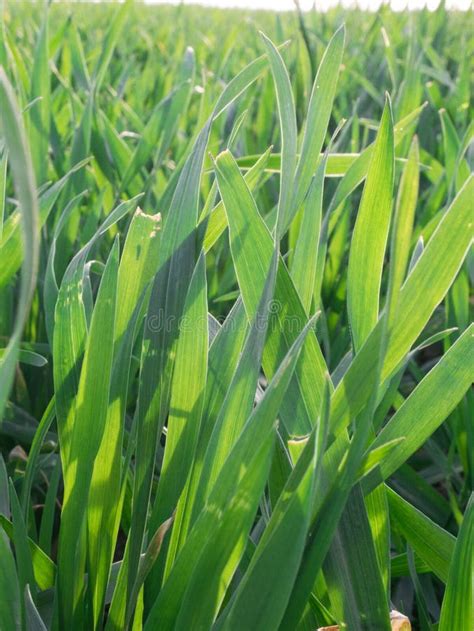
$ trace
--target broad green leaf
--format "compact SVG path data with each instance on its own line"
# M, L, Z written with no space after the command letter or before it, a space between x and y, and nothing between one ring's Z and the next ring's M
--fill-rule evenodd
M93 471L89 501L94 510L88 512L89 548L89 558L93 588L94 619L97 625L101 614L121 516L123 475L121 457L123 445L124 427L130 368L133 346L139 324L144 311L144 296L146 289L154 274L159 247L160 215L146 215L138 208L133 215L126 238L118 272L117 289L117 305L114 341L114 354L107 420Z
M22 629L21 618L21 604L19 587L14 558L8 542L3 536L0 536L0 556L2 560L0 564L0 614L2 622L6 629L10 629L13 631L19 631Z
M209 628L217 615L228 584L245 550L247 536L253 523L260 498L265 486L272 458L276 431L272 433L258 445L248 470L243 476L228 503L212 537L208 538L186 588L176 621L176 628ZM209 497L209 511L213 508L212 497ZM196 608L196 601L201 604ZM168 628L164 623L163 628Z
M184 543L192 523L197 490L199 483L204 462L204 458L214 426L235 372L247 328L247 321L242 302L238 300L218 332L209 350L205 402L202 417L199 438L192 467L184 488L177 505L166 563L165 574L169 573L177 553Z
M388 504L384 486L379 486L370 493L365 495L364 500L366 510L374 545L378 564L378 568L386 595L390 598L390 561L391 539Z
M342 178L332 198L327 213L328 220L334 210L356 189L366 176L371 160L372 153L374 149L374 144L371 144L362 152L348 169ZM413 131L426 104L419 107L395 124L393 128L393 141L396 149L404 138L408 136Z
M447 631L451 629L459 629L459 631L467 631L472 628L473 623L472 564L473 560L472 545L474 534L474 506L473 495L471 495L456 542L449 571L439 624L439 631Z
M171 572L150 612L147 623L151 629L158 621L162 622L162 604L166 602L167 612L171 606L174 613L169 615L175 616L190 575L202 551L202 541L208 538L210 530L215 526L216 505L222 509L236 491L244 474L249 470L249 462L255 454L255 447L268 438L292 375L303 343L313 322L311 319L288 353L266 390L263 398L254 410L225 464L208 500L193 526L185 543L177 557Z
M247 570L237 590L229 612L221 629L233 629L239 627L250 629L277 629L283 616L304 548L305 540L310 519L316 476L318 472L316 430L313 431L283 491L261 538Z
M323 191L326 163L326 159L324 158L310 186L308 194L303 203L303 217L296 246L291 269L291 274L295 285L306 313L310 312L311 303L313 295L318 257L318 251L320 236L322 211Z
M276 237L277 241L282 237L290 220L296 164L297 140L296 112L291 84L286 67L278 51L268 37L260 33L267 52L276 90L280 124L281 148L281 166L280 189L277 214Z
M394 151L393 128L390 100L387 100L374 146L354 229L352 236L348 268L348 312L355 352L360 349L377 322L379 315L379 304L382 273L391 215L394 169Z
M331 599L340 622L344 621L348 628L356 630L368 628L390 629L388 602L376 554L376 550L360 487L358 486L352 490L345 508L343 517L340 521L325 564L325 575Z
M54 563L32 539L28 537L27 540L30 551L30 554L33 567L34 578L39 589L44 591L53 587L56 575L56 567ZM0 526L12 542L14 538L14 530L12 522L7 519L5 515L0 515Z
M390 272L388 290L393 311L396 303L396 298L405 278L408 262L415 211L418 196L419 170L418 139L415 137L411 145L408 160L404 168L400 182L394 215L390 249Z
M28 583L36 596L36 585L34 575L32 558L30 552L26 527L16 492L11 479L10 481L10 497L12 518L13 530L13 540L15 548L15 554L19 587L21 593L23 593ZM21 606L22 619L25 620L25 603L22 601Z
M68 267L62 281L55 310L55 321L53 341L53 372L55 389L56 409L61 458L64 475L66 476L69 463L69 455L76 411L75 400L78 390L80 374L80 363L83 356L87 331L87 323L82 291L84 268L91 248L106 231L128 213L135 209L138 200L136 198L120 204L110 213L92 238L75 256Z
M295 177L295 188L292 209L293 213L297 212L307 193L312 178L316 170L320 154L326 135L331 115L344 48L345 34L345 28L343 24L332 37L321 60L313 86L306 120L302 146ZM328 170L331 174L331 157L328 157ZM289 221L293 218L290 214Z
M263 350L270 312L271 302L274 290L277 262L276 252L270 265L264 290L254 319L251 324L249 332L243 348L242 353L212 432L204 458L199 486L197 492L197 503L194 508L201 508L201 503L205 502L218 477L227 458L238 438L253 407L260 371Z
M152 326L146 326L142 349L140 386L138 404L138 429L136 457L138 464L135 474L128 576L128 590L130 591L142 549L145 527L145 518L150 495L157 441L163 427L168 410L177 336L177 323L182 314L185 298L196 259L196 227L198 216L199 192L204 155L213 121L261 74L266 64L265 59L259 58L241 71L226 87L220 96L210 116L198 135L180 173L169 207L164 212L164 225L159 253L158 270L153 283L147 315L148 321Z
M456 407L473 382L473 368L466 359L474 353L474 325L471 325L440 360L405 401L381 431L371 446L371 450L376 449L395 440L404 439L388 452L379 465L380 479L375 471L364 483L366 489L372 488L395 472L407 459L419 449Z
M249 319L254 317L263 288L270 259L273 253L273 240L262 218L235 162L229 152L224 152L216 159L216 165L219 187L224 203L229 225L231 250L245 308ZM309 432L317 419L325 387L325 364L315 336L310 333L306 341L293 386L289 392L282 410L282 420L289 434L301 435ZM277 272L273 313L263 359L264 370L269 378L275 373L279 363L306 323L307 317L284 263L280 260Z
M210 214L202 218L200 224L205 230L203 241L203 246L206 253L211 249L227 226L227 220L222 199L212 210ZM270 154L268 149L245 174L245 180L247 184L252 191L256 189L261 180Z
M93 75L92 82L94 91L98 92L105 78L106 73L114 53L114 50L119 38L132 4L131 0L126 0L121 8L117 10L110 24L102 46L100 56L96 64Z
M94 461L97 455L106 425L112 366L117 290L118 254L119 249L117 240L113 247L103 274L92 316L90 329L85 346L84 358L81 370L75 407L75 421L71 429L68 467L64 471L64 497L61 515L61 527L59 539L58 568L59 622L62 626L80 625L83 613L81 609L81 597L85 557L84 539L87 509L87 500L89 493ZM93 508L89 507L89 515Z
M461 266L471 241L470 199L474 191L474 177L471 176L446 212L400 292L395 310L382 372L382 381L393 374L422 331L437 305L444 297ZM331 431L337 434L349 421L349 415L357 414L364 404L370 391L368 387L368 375L373 369L373 356L379 346L385 316L383 316L353 361L334 393L331 405ZM424 298L421 302L419 296Z
M34 62L32 72L30 100L38 99L29 112L30 127L29 132L29 140L32 153L32 158L37 182L41 184L46 181L47 176L50 126L50 83L49 60L49 3L44 3L44 14L35 49Z
M8 162L6 149L4 150L2 155L0 159L0 243L2 243L4 220L5 216L6 196L7 172L7 166Z
M267 276L270 262L274 251L274 245L272 237L260 216L254 200L230 152L226 151L218 156L216 162L216 171L218 183L229 225L231 250L233 254L237 277L242 293L242 297L249 319L256 313ZM251 268L248 261L245 265L246 250L254 245L249 243L250 236L253 242L258 242L263 254L254 260Z
M48 338L52 347L54 335L54 319L55 309L59 291L58 283L56 278L55 265L55 260L57 241L71 213L76 209L78 204L85 193L84 191L71 199L65 208L56 225L50 246L45 274L43 292L44 306Z
M432 521L422 513L407 502L391 489L387 487L387 493L391 519L420 559L446 584L450 563L454 553L455 543L455 538Z
M37 261L39 249L38 242L38 204L36 195L32 164L18 107L12 88L2 68L0 68L0 129L8 150L9 162L21 211L21 220L23 239L25 250L22 272L22 277L14 327L8 344L0 362L0 419L2 415L13 381L15 367L18 357L20 339L28 314L30 304L36 284Z
M372 449L367 453L363 463L359 474L361 478L366 475L370 474L373 469L382 462L387 455L399 444L405 440L405 437L401 437L390 441Z
M190 284L180 325L180 330L176 353L175 366L170 404L170 412L168 417L165 449L155 501L150 519L150 529L154 531L154 524L164 522L163 516L173 514L192 467L199 437L205 398L207 375L208 345L207 290L205 264L205 256L202 252L195 269Z

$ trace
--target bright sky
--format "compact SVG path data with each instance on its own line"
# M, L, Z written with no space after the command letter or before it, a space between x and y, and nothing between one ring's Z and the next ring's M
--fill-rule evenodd
M294 9L294 4L293 0L184 0L184 4L198 4L219 7L236 7L256 9L283 10L290 10ZM397 11L401 11L407 9L418 9L426 6L430 9L435 9L439 3L439 0L389 0L393 9ZM355 3L361 8L365 9L376 10L381 4L383 0L342 0L342 5L348 7L354 6ZM472 0L447 0L447 8L457 8L463 10L470 10ZM316 6L321 9L336 5L339 0L316 0ZM151 4L170 3L179 4L182 0L145 0L146 3ZM309 9L313 6L314 0L300 0L300 5L303 10Z

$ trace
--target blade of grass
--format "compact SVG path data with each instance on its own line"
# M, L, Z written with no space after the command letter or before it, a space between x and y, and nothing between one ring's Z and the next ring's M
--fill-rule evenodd
M159 250L160 215L146 215L138 208L132 217L119 266L117 286L117 307L114 340L114 356L106 425L94 466L89 497L90 505L94 507L88 514L90 580L93 594L94 624L98 625L103 611L105 594L121 517L123 500L123 478L122 453L130 368L134 342L145 308L144 295L155 271L156 261Z
M165 568L165 577L169 574L177 554L183 545L193 521L194 505L198 486L201 476L205 455L214 426L228 390L241 354L241 350L247 328L247 321L242 302L238 300L218 333L209 350L208 365L208 374L204 408L202 416L199 439L191 470L182 493L178 501Z
M223 515L212 537L207 539L199 559L194 568L185 592L176 621L176 628L209 628L216 617L227 587L245 549L247 536L254 520L259 500L266 484L272 458L276 432L272 431L264 440L259 443L247 472L243 476L224 510ZM166 621L166 611L162 611L163 618L160 622L160 628L167 629ZM212 510L212 497L208 507ZM200 603L199 607L194 606L196 602Z
M459 631L468 631L473 625L472 592L472 543L474 535L474 496L471 495L456 542L449 570L445 593L441 610L439 625L439 631L448 631L448 629L459 629Z
M82 291L83 285L83 271L91 248L106 231L128 213L135 210L138 200L134 198L117 206L108 216L91 239L75 256L68 267L62 281L55 310L55 322L53 340L53 371L57 420L61 459L64 476L67 475L72 434L75 421L75 400L78 390L80 374L80 363L83 356L87 330L87 323Z
M205 263L205 255L202 253L195 268L184 307L177 347L169 416L167 423L166 443L155 502L149 521L149 528L153 532L155 524L163 523L163 515L173 514L190 472L195 454L201 426L207 377L208 347L207 289ZM152 580L159 581L165 563L160 563L153 572Z
M116 11L107 31L103 44L101 48L100 56L96 64L93 74L92 80L93 90L98 93L104 80L109 65L113 56L116 45L118 41L128 15L132 4L132 0L126 0L120 8Z
M319 459L317 449L325 443L316 437L317 431L324 433L323 424L319 424L313 431L291 474L260 540L249 566L236 592L222 628L228 630L239 626L249 629L277 629L283 616L303 552L307 531L309 526Z
M474 190L474 177L471 177L447 210L399 294L382 373L383 381L393 374L423 329L434 310L448 290L462 264L471 241L470 220L470 198ZM336 434L349 422L349 416L357 413L363 405L369 392L367 381L369 372L373 370L372 357L379 345L384 316L370 335L360 352L356 356L335 391L331 405L331 431ZM419 300L420 295L424 295L424 301Z
M83 192L72 198L65 208L56 225L50 246L44 280L43 297L47 332L51 347L52 346L54 335L54 316L56 303L58 298L59 288L56 277L55 266L55 259L57 242L62 230L66 224L68 219L72 212L74 212L86 191Z
M7 540L0 534L0 554L2 561L0 564L0 612L2 623L6 628L18 631L22 630L21 615L20 594L14 558Z
M6 196L6 192L7 166L8 162L7 153L4 149L0 162L0 243L2 243L4 220L5 216Z
M44 623L32 598L30 588L27 584L24 591L25 609L25 618L26 628L30 631L48 631Z
M203 246L206 253L212 248L227 226L227 220L222 199L212 210L209 215L202 218L200 222L200 228L205 231L203 239ZM268 160L270 155L270 149L268 149L245 174L245 181L251 191L256 190L261 180Z
M223 152L216 160L218 181L229 224L231 251L248 318L254 317L265 280L265 270L273 253L273 240L256 207L255 202L230 152ZM290 434L301 435L310 431L318 417L325 386L325 363L314 334L309 334L295 380L282 409L282 420ZM284 263L280 260L277 273L273 313L263 359L264 370L269 378L274 374L279 363L308 320Z
M90 329L86 344L76 400L74 404L76 409L75 420L70 437L69 465L64 472L64 494L58 555L58 599L60 627L82 626L83 614L81 602L83 587L83 576L86 551L84 537L88 498L94 462L99 449L106 422L112 364L117 291L117 279L119 250L117 240L113 247L103 274L92 317Z
M317 171L303 205L303 217L296 245L291 272L294 283L306 313L310 313L316 275L316 271L321 225L323 194L325 171L327 162L324 158Z
M51 475L42 513L38 542L41 549L49 556L51 556L51 550L53 541L53 537L55 514L57 507L57 499L59 484L62 472L60 459L58 457L53 472Z
M22 278L14 328L5 352L0 360L0 418L2 418L4 409L9 392L13 382L15 366L18 356L20 339L26 320L36 283L36 276L38 261L38 209L32 164L18 107L12 88L2 68L0 68L0 129L5 140L17 196L20 203L22 222L22 231L25 250L22 272Z
M348 269L348 312L354 348L357 353L378 321L380 290L384 258L390 223L392 200L394 169L394 146L390 99L387 100L372 153L364 188L351 241Z
M31 75L31 87L30 100L39 99L29 111L29 120L30 124L29 139L37 183L41 184L46 181L47 177L50 124L50 85L49 60L49 2L44 2L42 22L35 49L33 69Z
M328 219L336 209L357 187L366 177L374 146L372 143L371 145L361 152L358 158L354 161L340 181L336 190L331 200L326 216ZM425 104L418 108L396 123L393 128L393 139L395 148L397 148L404 138L408 137L415 128L419 118L425 107Z
M320 154L326 135L332 110L344 48L345 36L345 28L343 24L331 38L322 58L314 81L306 120L302 146L295 177L295 184L294 197L292 201L292 211L288 219L288 225L306 196L312 178L318 163ZM331 158L328 158L328 170L330 171Z
M223 507L235 493L243 476L248 469L250 461L255 453L255 445L260 445L269 435L297 362L301 347L314 321L310 320L291 348L266 390L263 398L253 412L226 462L206 504L200 514L178 556L171 572L150 612L146 623L151 629L162 623L161 608L163 602L167 603L167 608L172 606L175 616L191 573L202 550L202 542L209 538L209 533L215 525L215 505Z
M374 471L364 482L366 490L371 489L380 481L389 477L413 454L419 449L457 406L473 381L473 367L463 360L474 352L474 325L471 325L440 360L391 418L371 445L371 450L403 437L403 441L398 443L385 457L379 466L380 479Z
M425 562L434 573L446 584L450 563L454 553L455 539L451 534L444 530L407 502L391 489L387 487L387 495L389 502L391 519L420 559Z
M409 153L408 160L404 168L400 182L393 222L390 250L390 275L388 291L393 310L396 303L396 298L402 286L405 276L409 259L409 253L416 205L418 197L419 173L419 160L418 141L416 137L412 141Z
M29 554L32 563L34 578L39 590L44 591L50 589L54 586L56 574L56 566L50 558L31 538L27 537L27 541L29 548ZM12 542L14 539L14 527L12 522L7 519L4 515L0 515L0 525L3 531Z
M265 46L274 81L277 98L280 124L281 150L281 173L276 228L276 240L279 241L285 232L285 226L289 225L296 165L297 139L296 113L292 89L287 69L279 52L267 36L260 32L261 37Z
M2 239L0 243L0 256L5 263L0 270L0 288L6 286L22 265L23 257L23 244L21 232L21 212L15 209L8 217L4 225L4 230ZM76 165L64 176L43 192L41 194L38 200L39 212L38 222L39 228L43 228L48 218L59 195L71 176L84 166L87 161L83 161Z
M37 428L28 456L24 477L21 490L21 504L25 522L27 521L31 490L37 464L39 454L46 435L50 428L55 418L55 401L54 396L50 401Z
M200 508L206 500L218 477L224 463L238 438L247 419L253 407L260 369L269 316L270 306L274 290L277 262L277 256L275 252L269 269L265 286L259 305L255 319L252 323L231 383L221 409L215 423L204 458L200 482L197 492L195 510Z
M377 560L376 551L371 529L360 486L358 484L350 494L344 512L344 517L340 521L324 566L324 574L327 582L332 604L340 622L344 621L349 628L360 630L365 628L390 629L388 602L385 588Z
M13 531L13 538L15 549L16 563L20 593L23 593L28 583L36 596L36 586L33 568L33 564L28 543L28 537L26 527L21 510L17 495L13 484L10 479L10 496ZM21 616L24 623L25 621L25 604L23 600L21 603Z
M139 419L136 457L138 465L135 475L132 520L132 531L128 577L128 591L131 590L143 544L146 510L149 501L157 441L165 421L169 406L170 390L177 333L177 323L181 315L188 286L194 266L196 253L195 232L198 216L199 191L203 161L212 123L261 73L267 64L265 58L259 58L241 71L226 87L217 101L212 113L197 137L180 173L169 208L164 215L164 226L157 272L151 293L147 316L150 325L162 321L162 326L146 326L141 359L141 375L138 408Z

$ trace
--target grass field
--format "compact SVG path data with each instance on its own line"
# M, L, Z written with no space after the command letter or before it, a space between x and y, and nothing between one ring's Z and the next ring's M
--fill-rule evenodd
M472 14L445 11L408 13L345 11L276 14L175 7L8 2L1 5L0 45L0 630L109 631L311 631L334 624L351 631L400 629L390 611L407 615L414 630L473 631L472 571L474 452L472 284L473 277L474 131L470 93L473 70Z

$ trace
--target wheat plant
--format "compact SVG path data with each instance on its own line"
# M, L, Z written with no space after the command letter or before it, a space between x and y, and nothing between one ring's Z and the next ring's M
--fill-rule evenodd
M386 5L376 15L356 10L281 14L125 4L22 3L11 0L0 10L0 630L66 631L310 631L333 625L355 631L401 629L472 631L472 576L474 441L472 381L474 349L470 288L473 277L473 129L470 93L472 39L465 14L446 11L393 14Z

